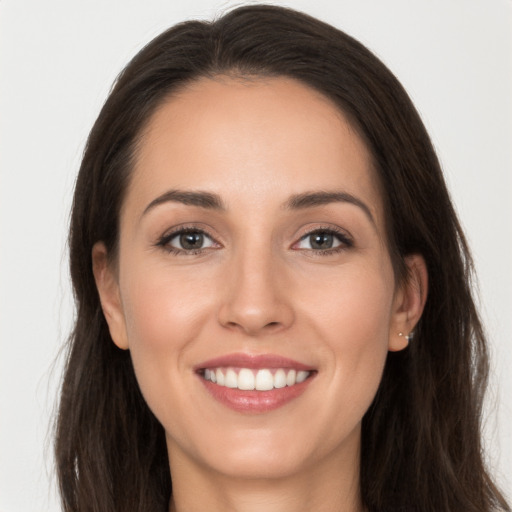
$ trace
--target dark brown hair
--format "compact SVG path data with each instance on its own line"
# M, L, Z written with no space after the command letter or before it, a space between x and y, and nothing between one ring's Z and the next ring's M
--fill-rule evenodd
M141 132L155 110L172 91L200 78L222 75L291 77L323 93L345 113L366 142L380 180L386 207L389 246L397 277L404 279L404 256L418 252L426 259L429 275L429 295L423 316L417 327L414 340L405 351L389 354L380 388L362 423L361 488L363 503L372 511L486 512L510 509L490 478L483 463L480 426L482 401L488 369L485 339L471 293L472 262L428 134L408 96L393 74L365 47L341 31L304 14L272 5L240 7L211 22L190 21L174 26L149 43L122 71L90 134L76 184L69 237L71 274L77 309L76 325L69 341L69 350L56 428L56 458L63 505L66 512L166 511L172 488L163 429L141 397L128 351L120 351L112 341L102 312L92 272L91 252L94 242L104 241L110 254L115 256L120 210Z

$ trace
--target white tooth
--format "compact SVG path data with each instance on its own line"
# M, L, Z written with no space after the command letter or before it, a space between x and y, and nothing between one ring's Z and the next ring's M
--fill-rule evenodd
M297 383L301 383L302 382L308 377L309 373L308 371L299 371L297 374L296 381Z
M210 380L210 371L209 369L205 369L204 374L205 381L206 380Z
M239 371L238 376L238 388L241 390L254 390L255 386L255 379L253 371L249 369L244 368Z
M286 377L286 382L287 386L291 386L295 384L296 382L296 371L292 369L292 370L289 371Z
M231 388L237 388L238 386L238 382L237 375L235 371L231 369L228 369L225 376L224 383L225 386Z
M269 390L273 389L274 385L274 380L271 372L267 369L262 369L257 372L256 377L255 388L260 391Z
M210 379L214 384L217 380L216 378L216 374L215 370L210 370Z
M283 369L278 369L274 375L274 387L277 388L284 388L286 385L286 375Z
M218 369L214 372L212 372L215 377L215 380L212 381L215 382L219 385L223 386L225 382L225 377L221 370L222 369Z

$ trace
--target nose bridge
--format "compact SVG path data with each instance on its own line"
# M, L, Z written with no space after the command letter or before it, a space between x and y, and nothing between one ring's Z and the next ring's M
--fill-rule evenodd
M220 321L225 326L238 328L248 334L255 335L268 331L275 331L289 326L293 319L293 311L283 283L285 278L280 260L273 252L272 244L247 240L234 250L227 273L225 294L220 314Z

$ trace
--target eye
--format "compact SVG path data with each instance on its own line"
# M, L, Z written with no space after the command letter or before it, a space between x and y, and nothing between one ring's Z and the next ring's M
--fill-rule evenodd
M344 234L331 229L318 229L311 232L302 237L293 248L298 249L322 252L336 252L336 249L341 249L353 246L352 241Z
M208 248L216 247L217 245L211 237L203 231L198 229L181 229L163 237L159 240L158 245L163 247L172 253L182 253L197 254Z

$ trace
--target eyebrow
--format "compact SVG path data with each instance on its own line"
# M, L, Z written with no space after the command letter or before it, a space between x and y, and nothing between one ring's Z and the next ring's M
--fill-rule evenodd
M199 191L189 191L171 190L154 199L145 209L142 215L144 215L157 206L167 202L175 202L190 206L196 206L202 208L216 210L224 210L226 209L220 196L212 193Z
M352 204L360 208L366 215L373 224L375 224L375 220L369 207L361 200L351 194L341 191L328 192L324 191L314 191L293 195L283 205L285 209L298 210L322 206L333 203L347 203ZM143 216L158 205L169 202L177 202L185 205L220 211L226 211L226 208L220 196L211 192L195 191L170 190L154 199L145 209L142 215Z
M375 224L375 220L369 207L360 199L348 193L341 191L328 192L324 191L313 191L294 195L284 204L285 208L294 210L318 207L333 203L348 203L359 207L366 215L373 224Z

